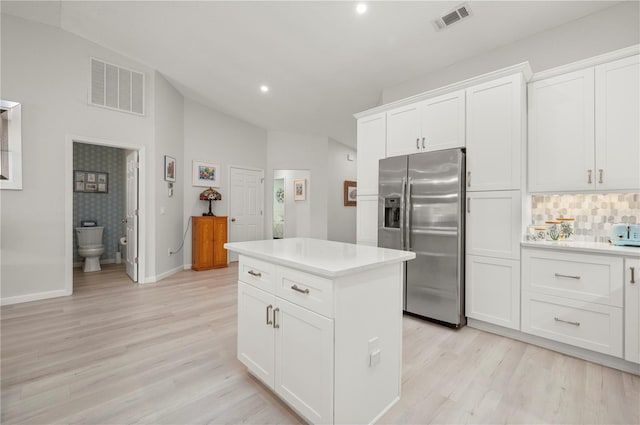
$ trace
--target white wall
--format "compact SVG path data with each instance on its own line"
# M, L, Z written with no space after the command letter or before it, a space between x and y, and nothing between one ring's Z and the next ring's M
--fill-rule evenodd
M65 193L65 136L72 134L104 139L146 147L147 170L154 170L156 160L154 140L154 75L151 70L123 56L57 28L28 21L16 17L2 15L1 40L1 78L2 98L22 103L23 191L1 190L2 204L0 229L2 266L0 273L2 285L0 294L3 302L12 302L30 297L63 295L65 284L65 217L65 200L72 193ZM89 83L89 56L95 57L144 72L146 77L146 113L145 117L89 106L87 102ZM146 275L153 275L155 268L155 189L156 174L150 171L146 177L147 200L141 211L146 215Z
M183 268L183 259L182 252L169 257L168 250L175 251L179 248L183 238L184 196L184 182L190 178L191 174L184 166L184 98L162 75L155 72L155 120L154 135L156 147L155 154L155 161L157 165L153 173L156 181L155 195L157 216L156 225L156 243L154 248L156 263L155 275L157 280L171 274L171 272ZM164 158L165 154L176 159L176 181L173 186L173 196L169 197L168 186L164 179Z
M213 211L215 215L222 216L228 215L228 181L229 165L241 166L265 170L267 162L267 134L266 130L209 108L189 99L184 100L184 151L183 168L185 172L184 185L184 227L191 215L200 215L208 210L208 202L199 200L199 195L205 188L192 186L192 160L209 162L219 165L220 170L218 191L222 194L222 200L213 203ZM183 261L185 266L191 266L191 226L189 226L185 243ZM271 203L272 196L264 196ZM270 219L264 223L272 223Z
M278 131L268 131L267 170L265 180L269 185L266 189L266 194L271 194L273 187L274 170L292 169L309 170L310 176L307 186L307 195L313 199L313 206L311 210L311 217L309 238L327 239L327 208L328 138L316 136ZM266 239L272 238L273 196L267 195L265 209Z
M312 182L310 170L274 170L274 179L284 179L285 200L284 201L284 218L285 220L284 233L285 238L300 237L312 237L312 217L311 213L314 208L322 208L323 206L314 204L314 194L308 190L310 189ZM305 201L294 201L294 180L302 179L306 180L307 186L307 192ZM271 186L273 186L273 180L271 180Z
M626 1L606 9L547 31L532 36L481 55L465 60L423 76L383 90L382 103L387 103L407 97L525 61L529 61L534 73L640 43L639 1Z
M329 138L328 153L328 192L327 196L328 220L328 240L352 243L356 243L356 207L348 206L344 206L344 181L349 180L356 181L356 151ZM347 155L352 156L352 161L347 160Z

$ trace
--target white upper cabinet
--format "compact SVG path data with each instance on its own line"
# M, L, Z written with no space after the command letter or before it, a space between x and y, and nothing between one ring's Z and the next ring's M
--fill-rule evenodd
M596 165L594 170L597 190L640 190L640 56L634 56L624 59L596 66L595 71L595 93Z
M378 193L378 163L380 159L385 158L386 134L386 113L381 113L359 119L357 123L357 171L358 195L374 195Z
M529 191L534 192L548 192L582 190L595 190L594 157L594 69L590 68L538 81L529 85Z
M467 112L466 124L467 128L467 191L504 190L516 190L521 188L521 151L523 142L524 98L524 81L521 73L472 87L466 90Z
M388 157L410 154L425 151L440 150L465 146L465 92L463 90L432 98L413 104L397 108L387 112L387 130L386 153Z

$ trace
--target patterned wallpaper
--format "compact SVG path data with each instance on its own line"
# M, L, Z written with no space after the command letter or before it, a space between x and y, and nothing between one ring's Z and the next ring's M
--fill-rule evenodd
M541 224L545 222L562 216L575 218L575 240L582 241L608 242L610 235L610 226L614 223L626 223L631 224L640 223L640 194L589 194L532 196L532 224Z
M120 237L125 235L125 224L122 223L122 219L125 215L126 173L125 150L121 149L87 144L74 143L73 154L73 160L74 170L104 172L108 173L108 193L91 193L73 192L74 263L80 263L82 259L77 253L77 241L75 235L75 227L79 227L81 220L90 219L96 219L99 226L104 226L103 242L105 246L105 251L100 260L114 260Z

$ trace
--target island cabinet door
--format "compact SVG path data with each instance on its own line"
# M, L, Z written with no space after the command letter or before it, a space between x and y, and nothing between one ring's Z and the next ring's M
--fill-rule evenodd
M275 391L281 397L310 423L333 423L334 342L334 321L283 300L277 297L277 305L274 311L276 355Z
M275 296L246 284L238 281L238 331L237 346L238 359L248 368L250 372L264 382L269 388L274 388L274 342L273 311L275 304Z

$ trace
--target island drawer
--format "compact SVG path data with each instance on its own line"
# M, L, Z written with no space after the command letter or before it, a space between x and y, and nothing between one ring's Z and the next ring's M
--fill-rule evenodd
M275 272L275 266L271 264L252 258L240 255L239 258L238 275L238 279L243 282L254 286L272 293L275 291L275 280L274 276Z
M618 307L622 307L623 301L623 258L588 254L563 252L539 249L523 249L523 268L522 279L524 291L564 297L572 299Z
M329 318L333 318L333 283L331 280L313 275L297 270L285 267L278 267L276 287L276 294L280 297L293 303Z
M618 357L622 356L623 337L622 312L621 308L572 300L541 294L524 294L522 309L522 331L531 334L568 344Z

